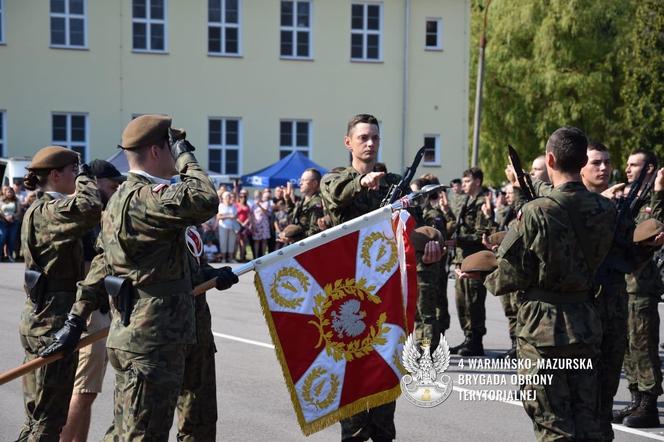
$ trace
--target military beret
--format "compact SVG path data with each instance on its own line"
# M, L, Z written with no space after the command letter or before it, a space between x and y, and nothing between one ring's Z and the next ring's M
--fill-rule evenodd
M284 228L283 233L285 237L291 240L296 241L304 238L304 230L300 225L290 224Z
M493 252L486 250L471 254L463 260L461 266L461 272L491 272L498 267L497 260Z
M410 234L411 243L417 252L423 252L426 244L431 241L441 241L442 237L441 233L436 229L432 227L428 226L424 226L416 229Z
M664 224L652 218L644 221L637 225L634 232L633 237L633 242L636 243L644 241L651 239L658 234L664 231Z
M133 149L154 144L161 144L167 138L169 129L172 121L170 117L159 115L143 115L134 119L127 125L122 134L122 144L117 147L124 149Z
M37 169L58 169L71 164L77 163L79 160L79 156L77 152L60 146L48 146L39 150L33 157L31 162L26 168L30 170Z
M507 233L507 231L501 231L493 234L488 237L488 241L490 245L496 246L500 246L500 245L504 239Z

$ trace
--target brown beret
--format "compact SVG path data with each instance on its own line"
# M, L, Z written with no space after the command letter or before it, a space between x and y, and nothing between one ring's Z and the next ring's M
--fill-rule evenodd
M30 170L35 169L58 169L71 164L77 163L79 160L79 156L77 152L60 146L48 146L39 150L33 157L31 162L26 168Z
M132 149L155 144L160 144L167 138L169 129L172 121L170 117L159 115L143 115L134 119L127 125L122 134L122 143L119 147L123 149Z
M411 242L413 246L417 252L423 252L426 244L431 241L441 241L442 237L441 233L436 229L432 227L428 226L424 226L416 229L411 233L410 238Z
M293 241L297 241L304 238L304 230L300 225L290 224L284 228L283 233L285 237Z
M497 260L493 252L485 250L473 254L467 257L462 261L461 268L461 272L491 272L498 267Z
M507 233L507 231L501 231L493 234L488 237L488 241L490 245L496 246L500 246L500 245L504 239Z
M633 242L636 243L644 241L651 239L658 234L664 231L664 224L663 224L655 219L651 218L638 224L634 231L633 238Z

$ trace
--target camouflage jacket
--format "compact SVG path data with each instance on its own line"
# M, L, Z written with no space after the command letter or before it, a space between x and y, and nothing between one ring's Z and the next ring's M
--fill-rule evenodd
M434 206L430 204L428 204L423 208L422 212L424 223L424 225L429 226L435 228L440 231L442 237L444 241L449 237L447 229L448 223L447 218L445 214L438 206Z
M102 205L96 182L93 178L81 175L76 179L76 195L57 199L45 193L28 209L22 223L21 240L27 269L42 270L50 284L59 286L57 291L52 290L44 299L44 307L41 311L33 313L34 304L27 297L19 328L22 335L31 336L41 336L61 328L72 305L77 281L84 278L82 235L100 221Z
M653 258L656 249L652 248L647 249L648 259L636 270L632 273L626 275L627 293L635 295L646 296L659 296L664 290L664 286L658 269ZM650 206L641 208L634 222L638 224L650 218L654 218L661 222L664 222L664 192L652 192L650 200Z
M454 230L457 230L456 240L457 242L453 263L460 264L464 258L472 254L485 249L482 243L482 238L483 234L490 234L494 224L493 219L487 219L482 212L482 208L486 192L482 191L474 197L468 196L467 201L465 195L459 205L455 214L458 218L459 213L463 212L459 226L456 225L456 219L452 225Z
M97 246L102 251L93 261L86 279L78 285L77 300L71 311L85 317L107 299L103 279L108 275L129 279L136 293L129 326L123 326L119 312L115 308L106 347L138 353L147 353L164 344L194 344L194 302L191 296L192 282L186 249L185 230L189 225L197 225L210 219L217 212L218 198L211 181L191 153L181 154L176 163L182 182L172 185L154 184L147 177L132 173L111 198L102 218L102 227Z
M351 166L337 173L328 173L322 178L321 187L321 197L334 226L350 220L379 208L382 201L387 194L391 185L399 182L401 178L398 174L387 173L381 180L379 190L371 190L360 185L360 181L364 176Z
M308 237L321 231L316 221L324 216L324 212L320 193L316 193L307 200L303 198L295 203L288 199L286 199L286 206L288 210L289 220L292 224L300 225L304 230L304 235Z
M594 290L595 273L609 251L612 243L605 238L612 236L615 229L616 211L610 201L598 194L591 193L579 182L569 182L554 188L548 197L539 198L524 205L518 220L509 230L498 251L498 268L485 279L485 287L495 295L503 295L518 291L527 293L519 308L519 336L536 347L562 346L581 343L597 346L601 339L601 323L591 300ZM560 299L589 297L586 302L547 302L540 300L530 300L526 295L539 291Z
M206 293L194 297L195 322L196 338L196 344L212 344L208 342L211 328L211 313L206 298ZM191 277L192 289L208 280L205 277L204 269L211 267L205 260L205 254L199 253L194 254L190 248L187 254L187 259L189 266L189 270ZM200 252L202 252L202 238L201 241L201 247Z

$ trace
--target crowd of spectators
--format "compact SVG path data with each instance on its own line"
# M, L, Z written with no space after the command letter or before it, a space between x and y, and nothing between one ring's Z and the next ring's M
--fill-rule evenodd
M36 194L25 190L20 183L15 183L11 186L3 186L0 195L0 259L4 262L12 262L21 259L20 246L20 233L22 220L24 212L36 198Z

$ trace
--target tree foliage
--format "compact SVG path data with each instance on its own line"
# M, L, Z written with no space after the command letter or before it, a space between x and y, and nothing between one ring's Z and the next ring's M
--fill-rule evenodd
M548 136L558 127L568 125L580 127L592 139L608 145L618 163L626 156L626 146L642 145L646 139L652 147L653 138L659 137L659 149L662 144L662 86L663 59L662 30L663 17L661 0L519 0L493 0L488 13L487 39L480 147L480 166L484 169L488 182L496 184L504 179L503 171L506 161L506 144L513 144L520 153L524 164L542 153ZM475 81L477 61L477 43L481 32L484 0L474 0L472 6L472 85ZM470 98L472 114L474 103L474 87ZM622 141L627 133L631 144ZM647 121L649 130L641 130Z

